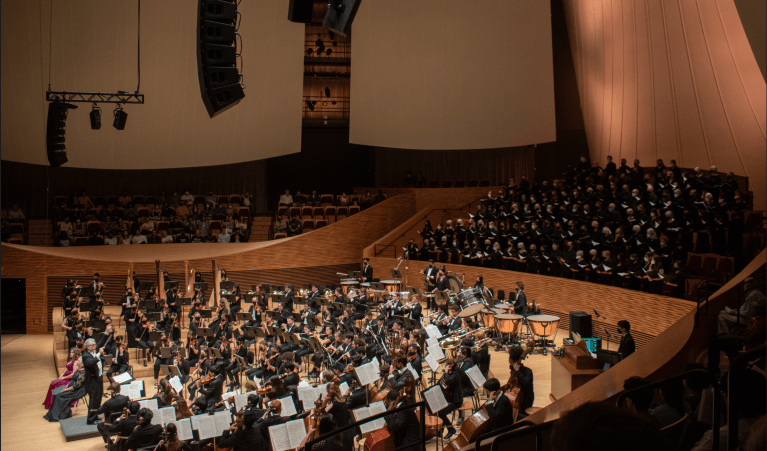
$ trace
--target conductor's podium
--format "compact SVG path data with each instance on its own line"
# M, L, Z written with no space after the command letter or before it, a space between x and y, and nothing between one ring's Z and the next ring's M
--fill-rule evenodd
M590 353L581 346L573 345L564 345L564 357L557 357L551 354L551 394L558 399L583 385L600 374L602 366L602 363L597 359L591 357Z

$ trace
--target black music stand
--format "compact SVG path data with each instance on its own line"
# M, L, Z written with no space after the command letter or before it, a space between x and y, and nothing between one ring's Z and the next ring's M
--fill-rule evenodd
M213 332L210 328L206 327L198 327L197 330L196 328L197 332L196 338L202 337L203 338L213 337Z
M138 291L141 292L150 290L155 286L155 282L140 282L139 284Z
M138 304L138 308L140 309L147 310L147 311L156 309L156 301L153 299L145 299L143 300L139 300Z
M396 279L401 280L403 279L401 271L397 269L391 269L390 271L393 278Z
M164 359L166 359L171 358L172 354L172 348L170 347L161 347L160 350L160 357Z
M157 342L160 338L163 332L157 331L150 331L148 334L148 339L153 342Z
M222 289L228 291L233 291L235 285L235 281L221 281L219 284L220 289Z
M212 317L212 309L202 309L200 310L201 316L202 318L211 319Z
M199 289L200 291L204 293L208 288L208 283L202 282L194 282L193 284L193 288L195 289Z

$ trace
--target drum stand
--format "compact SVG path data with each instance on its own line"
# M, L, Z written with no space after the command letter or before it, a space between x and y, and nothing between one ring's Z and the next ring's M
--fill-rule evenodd
M544 356L548 355L547 354L547 348L555 348L555 344L553 343L553 339L550 344L548 338L548 334L546 334L546 328L550 326L552 322L547 321L545 322L541 322L541 327L542 325L544 331L542 335L540 335L540 343L536 340L534 340L535 344L534 345L534 350L541 349Z

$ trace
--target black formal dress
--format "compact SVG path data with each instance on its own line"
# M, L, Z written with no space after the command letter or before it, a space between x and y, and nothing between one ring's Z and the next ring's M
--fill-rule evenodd
M53 404L44 418L51 422L59 421L71 417L72 413L70 407L72 403L86 395L88 386L87 384L88 378L87 373L84 369L80 369L72 375L72 379L66 388L73 388L72 391L61 392L54 396Z

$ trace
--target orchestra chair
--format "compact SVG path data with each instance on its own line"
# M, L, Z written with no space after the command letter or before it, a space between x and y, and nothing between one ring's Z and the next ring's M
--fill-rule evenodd
M278 239L285 238L287 237L287 233L285 232L278 232L274 233L273 239Z

